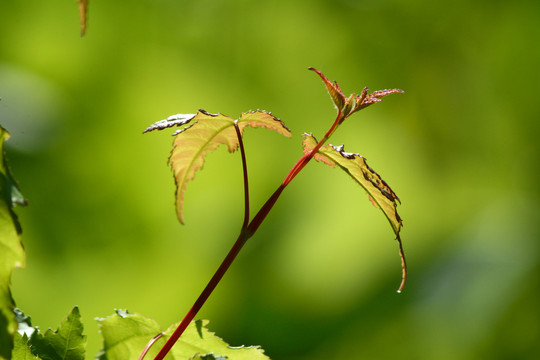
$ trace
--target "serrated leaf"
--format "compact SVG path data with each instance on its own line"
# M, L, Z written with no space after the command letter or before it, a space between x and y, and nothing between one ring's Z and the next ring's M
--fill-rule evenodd
M367 88L364 88L361 95L357 96L356 102L351 114L378 102L382 101L382 98L391 94L398 93L403 93L404 91L400 89L388 89L375 91L371 94L367 94Z
M74 307L65 319L62 320L57 330L53 331L49 329L43 334L36 332L33 333L29 341L33 353L43 360L85 360L86 337L83 333L83 325L78 307Z
M154 320L146 318L138 314L131 314L126 311L98 320L99 327L104 339L104 345L99 360L133 360L137 359L151 339L162 332L160 327ZM229 346L222 340L206 329L207 321L193 321L187 328L165 359L172 360L198 359L213 360L265 360L269 359L259 347L244 347L234 348ZM144 359L153 359L174 331L178 324L174 324L155 342Z
M116 313L106 318L101 319L97 319L99 330L103 338L103 347L99 359L102 360L122 360L137 359L142 352L149 340L161 332L160 326L153 320L138 314L131 314L125 310L116 310ZM156 343L151 353L147 354L148 359L153 358L157 352L155 348L159 349L159 344Z
M206 328L208 321L197 320L190 323L186 330L171 351L174 359L211 359L210 355L217 360L224 358L231 360L267 360L269 359L261 348L257 346L246 347L242 346L238 347L232 347ZM165 333L165 338L169 338L179 324L175 324L168 329Z
M317 154L314 155L314 159L333 167L338 166L351 176L357 183L361 185L368 194L371 201L375 206L382 210L392 227L399 245L399 249L402 265L402 282L397 292L401 292L405 284L407 276L407 267L400 237L400 232L402 225L402 221L397 212L397 205L400 200L394 192L382 178L371 168L367 164L366 159L358 154L344 152L344 146L336 147L332 145L324 145L319 149ZM311 134L304 134L304 152L306 154L315 148L317 141Z
M274 130L283 135L287 137L291 137L293 135L290 131L281 120L277 118L269 112L265 111L258 110L256 111L252 111L246 112L241 114L241 116L238 120L238 126L242 132L246 126L257 127L263 127L269 129Z
M315 160L322 162L330 166L334 167L338 166L351 176L355 181L361 185L368 194L373 204L382 210L390 223L397 237L402 226L402 221L397 212L397 204L400 200L397 196L384 180L371 168L367 164L366 159L358 154L344 152L344 146L337 147L330 145L324 145L319 149L318 153L314 155ZM304 134L304 153L307 153L313 149L318 142L311 134Z
M336 81L332 82L328 80L324 74L315 68L310 67L309 70L316 72L323 81L340 115L339 123L341 123L348 117L354 113L375 103L380 102L383 97L395 93L403 93L403 90L397 89L389 89L376 91L370 94L367 94L368 88L364 87L360 95L352 93L347 99Z
M29 340L26 334L22 335L18 333L15 333L14 346L11 359L14 360L35 360L40 358L36 356L31 352L30 347Z
M332 82L333 81L328 80L324 74L318 70L314 68L310 67L309 69L317 73L320 77L324 83L333 102L338 111L342 110L346 102L346 98L337 82L336 81Z
M197 171L203 168L206 155L210 152L214 151L221 145L225 145L230 153L234 152L239 147L239 141L234 126L237 122L241 135L246 126L257 127L263 127L275 130L281 134L290 137L291 133L284 123L266 111L254 111L245 113L237 120L221 114L211 114L200 110L196 115L186 121L182 125L190 123L190 125L178 131L174 140L173 147L169 160L174 174L176 185L176 197L177 215L181 223L184 224L183 209L184 195L187 183L193 179ZM163 123L167 128L170 123Z
M11 296L10 287L11 276L14 269L23 267L25 260L24 250L20 238L21 228L16 215L13 210L15 205L25 203L14 179L10 172L4 152L4 141L9 138L9 134L4 128L0 126L0 154L2 158L0 160L0 358L9 359L13 345L13 337L17 329L17 325L13 311L14 309L14 303Z

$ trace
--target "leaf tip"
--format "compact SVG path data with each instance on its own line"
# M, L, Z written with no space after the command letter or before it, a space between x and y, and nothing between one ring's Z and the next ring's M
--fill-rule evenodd
M322 80L325 85L330 96L334 104L338 111L341 111L346 103L346 99L339 85L336 81L331 81L320 71L312 67L307 69L314 71Z
M146 128L143 132L143 134L149 132L156 130L162 130L171 127L176 126L180 126L188 124L197 114L175 114L177 115L172 115L167 118L163 120L158 121L151 125Z
M401 239L398 232L396 239L398 241L399 247L399 252L401 260L402 270L402 279L399 287L397 291L397 293L402 293L407 281L408 272L406 259L405 256Z

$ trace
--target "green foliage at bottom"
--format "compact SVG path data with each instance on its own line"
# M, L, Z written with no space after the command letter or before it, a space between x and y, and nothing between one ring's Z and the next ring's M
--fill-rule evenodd
M161 332L159 325L152 319L146 318L139 314L131 314L123 310L117 310L115 314L103 319L98 319L99 327L104 339L104 347L98 359L103 360L124 360L137 359L149 341ZM220 338L216 336L206 328L208 321L197 320L191 323L166 358L172 360L196 360L265 360L269 359L259 347L231 347ZM147 354L145 359L153 359L174 331L178 324L170 326L155 343Z
M12 360L38 359L45 360L85 360L86 337L83 333L83 325L78 307L74 307L66 318L61 321L57 330L53 331L49 329L43 334L40 333L39 328L31 326L29 318L22 316L18 316L19 326L19 332L23 332L23 336L18 332L15 337L14 349L12 355ZM31 332L30 338L26 335Z
M12 356L12 360L24 360L39 359L39 357L35 356L30 349L29 340L28 336L25 334L22 335L16 332L15 337L14 346Z
M178 341L176 346L171 351L173 356L172 359L190 359L221 360L225 359L234 360L269 360L262 349L256 346L246 347L242 346L238 347L231 347L220 338L206 328L208 321L197 320L192 322ZM174 324L164 334L164 338L167 339L171 336L178 324Z
M11 354L11 360L85 360L86 335L83 334L83 326L79 310L76 306L61 323L55 331L49 329L42 334L39 328L32 326L30 318L18 311L16 316L19 326L19 331L15 333L13 350ZM103 348L96 358L100 360L137 360L150 340L158 335L161 335L146 355L145 359L152 360L173 332L177 325L172 326L163 333L156 322L139 314L131 314L125 310L116 310L115 314L105 318L97 319L99 330L103 338ZM191 323L165 359L173 360L270 360L259 347L232 347L216 336L206 328L208 321L197 320Z

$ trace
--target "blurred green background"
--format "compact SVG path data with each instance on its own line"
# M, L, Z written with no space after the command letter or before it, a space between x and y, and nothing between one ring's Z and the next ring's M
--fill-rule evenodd
M166 162L172 144L171 130L141 135L147 125L176 113L193 113L199 108L234 116L251 109L267 109L282 119L296 135L292 140L262 129L245 131L253 210L258 210L301 154L301 133L308 131L320 137L333 121L334 110L319 77L306 69L312 65L340 83L346 95L367 85L371 90L399 87L407 93L395 95L349 119L331 140L365 156L402 199L403 239L411 274L405 294L395 294L401 276L397 245L383 215L370 204L364 192L340 171L312 162L287 189L262 227L247 245L198 317L211 319L210 328L233 345L260 344L273 359L540 359L539 146L540 103L538 99L540 16L539 1L360 1L172 0L90 1L88 33L80 39L77 1L14 0L0 3L0 123L12 133L7 150L13 172L30 206L18 209L27 253L27 268L14 272L13 291L17 304L42 328L55 327L74 305L80 306L88 336L90 359L101 346L94 318L110 315L116 307L150 316L165 327L183 317L236 238L242 219L241 160L222 149L210 155L203 171L188 185L185 208L186 226L178 225L174 209L174 183Z

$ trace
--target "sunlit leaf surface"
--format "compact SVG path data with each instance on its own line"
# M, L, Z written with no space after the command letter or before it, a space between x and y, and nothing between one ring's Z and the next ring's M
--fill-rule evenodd
M12 355L12 360L28 360L38 359L40 358L31 353L28 336L25 334L22 335L18 333L15 333L14 344Z
M53 331L49 328L43 335L36 330L30 338L29 343L31 345L32 353L36 354L39 358L46 360L85 360L86 337L83 333L84 328L81 320L81 316L78 307L74 307L65 319L62 320L57 330Z
M397 210L397 206L400 201L398 197L385 181L371 168L367 164L366 159L358 154L345 152L343 145L338 147L331 145L324 145L319 149L318 153L314 155L314 159L324 163L332 167L339 167L352 177L367 193L372 203L382 211L390 223L399 243L403 271L402 282L398 291L403 289L406 279L406 264L401 242L400 233L402 225L402 220L398 214ZM304 134L304 153L308 153L315 148L317 141L311 134Z
M159 325L153 320L138 314L132 314L122 310L117 310L116 314L110 316L104 319L98 319L99 327L104 339L104 346L99 360L114 360L137 359L149 341L161 332ZM166 359L194 359L217 360L227 359L232 360L265 360L269 359L259 347L231 347L221 339L209 331L206 327L207 321L194 321L187 328L182 336L168 355ZM154 344L146 355L145 359L152 359L168 339L178 324L170 327Z
M14 305L9 288L12 272L14 268L23 267L25 259L24 254L24 250L20 238L21 229L16 216L12 209L16 203L24 204L24 201L10 172L4 154L3 142L9 138L9 134L4 128L0 126L0 153L2 157L0 160L0 357L8 358L13 345L13 336L16 330L16 324L13 312Z
M396 210L399 199L393 191L383 179L371 168L367 164L366 159L358 154L344 152L344 146L337 147L332 145L323 145L314 157L318 161L322 162L330 166L334 167L338 166L351 176L355 181L361 185L368 194L373 204L377 207L381 209L389 221L396 235L398 236L402 225L402 221ZM318 142L312 135L304 134L304 152L306 153L312 150Z
M221 145L225 145L230 153L234 152L239 147L239 140L234 125L236 121L241 134L246 126L267 128L272 129L285 136L290 137L291 133L282 121L265 111L252 111L243 113L238 120L221 114L212 114L201 110L193 116L187 115L176 115L151 125L145 132L162 129L173 126L186 126L182 129L177 131L169 161L173 170L177 189L176 194L177 214L180 222L184 223L183 209L184 195L187 183L193 179L197 171L203 168L206 155L210 152L214 151Z

